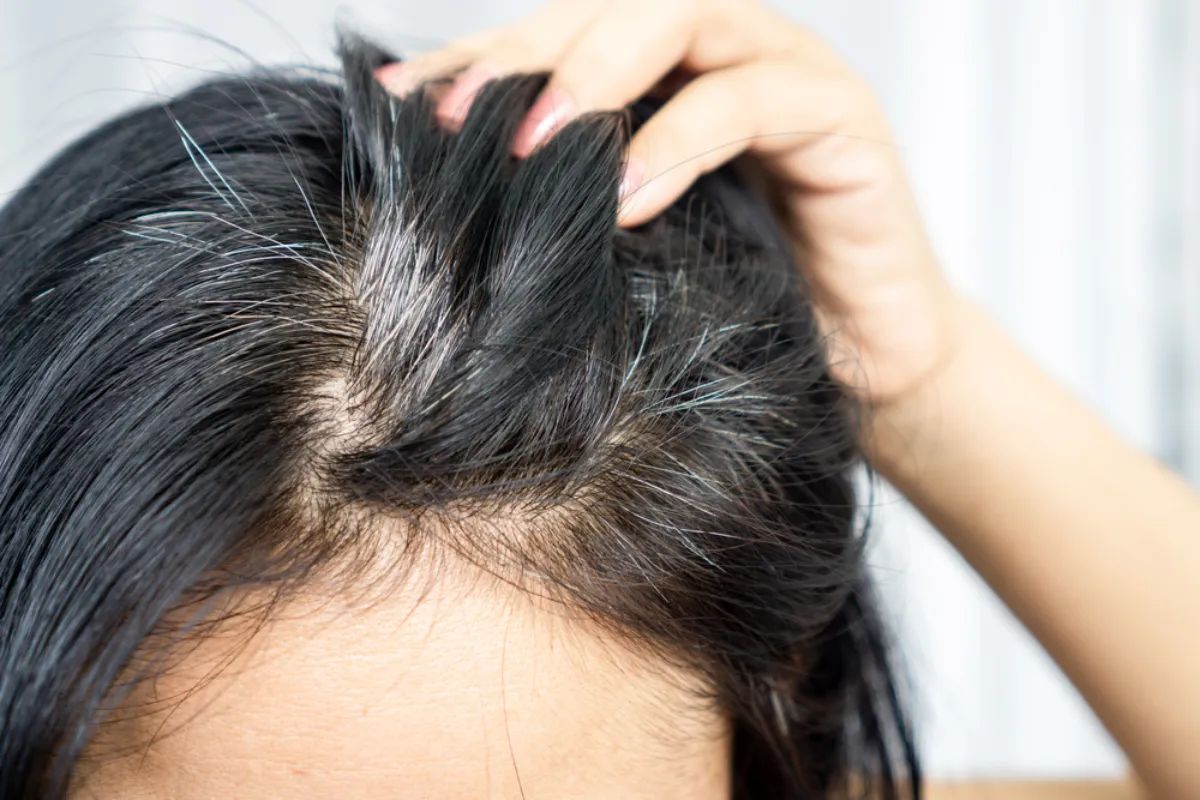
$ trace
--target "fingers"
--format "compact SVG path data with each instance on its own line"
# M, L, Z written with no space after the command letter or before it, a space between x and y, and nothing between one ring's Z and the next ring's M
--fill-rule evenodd
M523 158L576 115L590 110L621 107L642 94L670 72L681 60L689 44L696 21L688 6L692 0L657 0L653 3L639 3L641 9L635 10L629 0L617 0L580 35L555 66L548 85L531 109L514 137L513 154Z
M477 60L501 34L500 29L477 34L456 42L449 46L399 62L388 64L375 70L375 77L390 92L398 96L406 95L424 81L439 75L450 74Z
M550 82L514 136L513 153L523 158L574 116L587 111L619 108L640 97L680 65L696 72L748 61L782 45L780 37L771 35L765 10L752 0L559 0L511 28L457 43L444 51L421 57L405 67L385 68L379 75L389 89L409 90L427 76L466 67L438 102L438 116L449 128L459 127L476 93L488 81L510 73L551 71Z
M442 124L453 130L460 129L475 96L485 84L502 76L518 73L551 71L582 28L600 11L596 0L563 0L548 5L495 38L480 49L471 65L459 75L450 89L438 102L437 115Z
M760 23L763 18L757 3L722 0L616 0L591 22L556 63L548 85L515 135L513 153L519 157L526 156L574 116L589 111L621 108L648 92L679 65L694 71L719 69L760 57L769 48Z
M515 156L525 157L576 115L589 111L622 108L678 73L699 74L643 126L631 144L621 191L620 225L631 226L643 223L673 202L699 176L749 150L766 157L776 177L822 190L820 159L832 154L824 144L839 137L887 138L885 133L860 124L862 115L848 98L863 99L852 73L820 39L754 0L557 0L517 25L482 34L416 60L399 76L381 71L386 86L409 88L429 75L465 67L438 101L437 112L442 123L457 130L478 90L492 79L511 73L549 71L551 79L516 131L512 147ZM820 158L808 153L821 148Z
M756 62L703 75L687 85L641 128L630 144L619 219L621 226L630 227L643 223L667 207L699 177L747 151L766 157L791 174L776 176L800 184L818 176L805 152L831 137L860 137L868 131L856 124L855 106L847 101L848 85L843 78L808 71L800 64L791 60Z
M376 72L377 79L392 93L403 96L425 81L459 72L450 87L440 95L436 107L439 120L452 130L460 128L475 94L490 80L512 73L550 71L585 23L599 11L599 0L560 0L543 6L517 24L499 28L458 40L443 48L420 55L405 62L387 65Z

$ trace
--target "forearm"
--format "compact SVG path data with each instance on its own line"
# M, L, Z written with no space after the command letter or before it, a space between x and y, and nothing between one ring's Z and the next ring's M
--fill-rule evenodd
M987 316L964 304L956 327L960 343L949 363L920 392L879 410L872 419L867 443L875 465L927 515L1047 648L1125 749L1138 773L1157 797L1200 797L1200 630L1200 500L1184 482L1127 444L1020 352Z

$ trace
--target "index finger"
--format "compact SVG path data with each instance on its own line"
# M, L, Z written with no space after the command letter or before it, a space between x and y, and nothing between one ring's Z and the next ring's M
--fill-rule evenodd
M523 158L574 116L587 111L620 108L642 96L678 66L698 73L736 65L771 53L781 42L763 23L763 8L756 3L703 0L658 0L648 7L643 0L618 0L590 23L566 51L554 68L547 86L528 114L514 140L513 153Z

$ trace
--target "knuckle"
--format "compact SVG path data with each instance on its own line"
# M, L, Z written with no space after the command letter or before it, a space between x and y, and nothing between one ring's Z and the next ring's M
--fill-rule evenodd
M534 30L519 28L513 30L499 40L489 49L488 58L504 72L529 71L551 68L559 49L559 43Z
M607 96L605 82L602 77L616 74L621 68L621 63L613 53L588 48L571 54L553 76L553 82L555 86L562 89L579 104L592 108L598 108L622 105L621 99Z
M514 61L532 60L545 46L534 33L523 29L519 29L510 32L499 40L490 48L491 54L494 58L501 58Z

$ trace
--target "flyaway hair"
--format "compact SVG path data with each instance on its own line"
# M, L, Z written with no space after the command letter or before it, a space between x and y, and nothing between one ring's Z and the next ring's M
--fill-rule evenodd
M350 584L369 572L346 567L380 557L379 530L404 531L392 549L408 560L450 553L573 608L637 645L699 672L733 722L737 799L917 796L920 772L867 576L852 471L857 462L855 407L829 376L811 305L790 252L765 206L727 169L707 176L660 218L631 232L616 228L617 190L626 142L651 107L588 115L570 124L524 161L509 156L511 138L546 76L509 77L485 86L458 134L438 127L428 86L401 100L388 96L371 75L390 56L364 40L342 39L342 76L267 71L205 83L174 99L119 117L64 150L0 211L0 754L0 798L62 798L96 726L129 684L152 673L154 644L182 613L184 635L202 635L204 615L233 589L270 586L282 594L326 570Z

